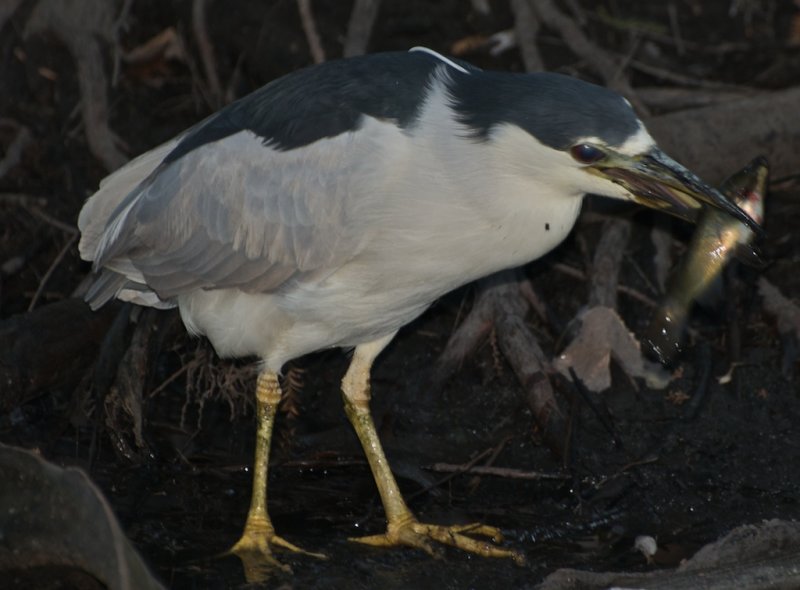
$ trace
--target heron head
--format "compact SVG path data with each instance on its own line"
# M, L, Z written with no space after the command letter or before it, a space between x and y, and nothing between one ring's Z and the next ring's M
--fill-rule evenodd
M633 150L626 146L615 148L597 140L581 139L569 148L569 154L586 173L600 180L601 185L613 184L602 193L627 198L647 207L663 211L695 223L702 206L709 206L724 211L759 232L760 228L750 217L719 191L705 183L692 172L663 152L648 135L642 125L640 132L628 142L639 149Z
M567 76L549 73L502 75L484 72L459 76L454 85L454 107L461 121L475 137L495 142L503 150L503 165L517 172L529 171L532 177L554 190L567 195L593 194L629 200L694 222L703 206L721 209L760 233L760 228L738 207L660 149L626 99L611 90Z

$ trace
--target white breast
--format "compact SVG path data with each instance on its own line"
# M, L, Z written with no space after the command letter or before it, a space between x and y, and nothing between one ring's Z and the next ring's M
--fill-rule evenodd
M351 259L314 280L292 283L271 294L246 294L231 290L192 293L179 298L181 313L190 330L208 335L220 354L236 356L257 353L275 371L290 359L323 347L352 346L390 334L418 316L440 296L469 281L540 257L560 243L572 228L580 208L582 193L563 188L568 179L554 178L549 172L556 167L546 158L530 162L532 137L517 128L499 129L496 137L487 142L464 140L467 131L457 122L441 95L442 87L434 87L417 126L405 131L383 122L368 118L360 130L377 138L360 156L375 164L348 183L353 205L347 219L363 232L360 248ZM552 158L564 158L564 154L553 151Z

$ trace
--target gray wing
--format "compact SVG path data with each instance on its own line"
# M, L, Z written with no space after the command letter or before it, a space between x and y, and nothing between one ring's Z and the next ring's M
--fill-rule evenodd
M175 141L154 150L153 156L139 158L111 177L84 207L79 222L82 231L81 254L105 272L87 298L96 307L125 289L142 294L154 292L158 297L149 304L158 304L190 290L236 287L249 292L263 292L277 289L289 279L331 272L358 253L361 235L354 218L358 198L368 189L359 173L371 142L361 133L346 133L314 142L299 149L280 151L263 144L262 138L249 131L241 131L215 142L204 144L174 160L163 162ZM116 197L116 207L110 211L115 191L130 190L124 198ZM376 157L372 152L371 173L375 173Z
M79 218L81 255L103 272L87 297L95 308L114 296L156 306L190 290L235 287L251 292L276 290L290 279L330 272L358 253L364 233L365 208L390 200L386 178L399 169L395 164L412 147L404 143L413 132L429 90L431 76L444 66L466 74L466 68L430 52L418 51L407 53L382 53L343 60L334 60L284 76L231 104L172 141L148 153L111 175L85 206Z

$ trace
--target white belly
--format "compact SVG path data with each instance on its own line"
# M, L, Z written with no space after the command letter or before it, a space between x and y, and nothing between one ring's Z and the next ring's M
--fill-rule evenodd
M180 296L178 302L184 323L192 333L206 335L221 356L260 356L271 370L279 370L286 361L320 349L335 347L351 347L391 334L420 315L438 298L461 285L491 273L535 259L551 250L569 233L579 210L580 199L576 199L567 206L530 211L476 233L465 234L448 228L422 227L420 231L386 230L374 238L357 257L321 281L288 285L273 293L259 294L230 289L194 292ZM462 220L466 226L475 225L475 220ZM419 235L430 236L425 241Z

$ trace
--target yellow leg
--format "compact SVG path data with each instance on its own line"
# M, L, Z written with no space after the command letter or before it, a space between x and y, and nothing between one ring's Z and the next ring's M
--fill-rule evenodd
M518 552L500 548L488 542L472 538L468 534L488 537L495 543L503 541L499 529L481 524L446 526L420 523L406 505L384 453L369 409L370 393L370 372L373 361L394 335L357 347L350 365L342 383L342 388L345 411L358 436L366 455L383 504L387 520L387 533L350 540L375 546L389 546L404 545L418 548L437 556L432 541L455 547L465 551L488 557L509 557L518 563L524 563L524 557Z
M271 438L276 411L281 398L281 392L277 374L270 371L263 371L258 377L256 393L257 427L251 503L243 534L237 543L228 552L237 555L243 562L246 578L251 582L263 580L270 570L276 568L286 571L291 570L272 556L271 545L289 550L325 559L325 555L309 553L276 535L267 510L267 475Z

